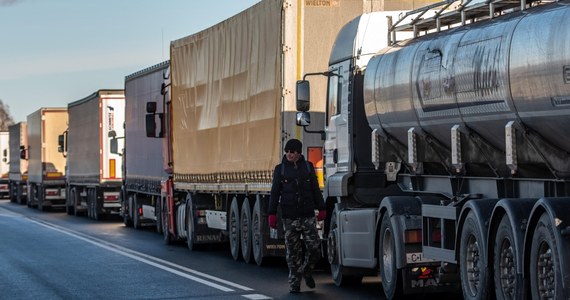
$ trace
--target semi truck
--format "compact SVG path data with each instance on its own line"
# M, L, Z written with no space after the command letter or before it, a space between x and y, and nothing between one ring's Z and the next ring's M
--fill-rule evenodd
M570 184L570 140L566 131L570 124L568 105L570 98L570 1L493 1L445 1L405 14L412 19L408 24L392 18L388 35L375 34L359 40L359 33L368 23L366 14L349 23L340 31L329 59L329 68L322 73L328 80L328 90L324 146L325 198L331 218L326 221L327 255L334 281L339 285L379 272L386 298L397 298L405 294L461 289L464 299L568 299L570 295ZM297 83L297 125L309 125L314 87L311 77ZM368 57L360 55L367 44L388 37L389 46ZM402 32L411 32L414 38L406 40L397 39ZM435 9L436 13L429 18L422 14Z
M131 74L125 77L125 128L123 156L124 167L123 172L123 185L120 198L122 206L121 212L125 226L133 226L136 230L142 226L157 226L157 232L162 233L162 222L157 222L160 212L161 182L168 177L166 171L169 167L164 165L166 153L161 139L147 139L145 129L145 118L147 102L151 101L156 103L158 109L156 113L163 113L164 104L163 87L169 64L169 60Z
M65 187L65 171L66 165L65 158L62 154L58 152L58 136L66 130L68 118L67 109L56 107L43 107L27 116L27 131L28 147L22 149L22 157L28 158L27 205L30 207L36 207L40 210L46 210L50 208L64 208L66 198Z
M165 241L184 240L191 251L202 244L229 242L231 257L261 265L265 256L284 256L283 231L271 232L267 225L266 211L274 166L279 163L283 153L283 145L290 137L303 140L303 152L306 158L314 164L321 179L322 143L319 127L323 126L325 113L315 114L306 135L296 124L294 88L296 80L301 78L303 72L322 70L328 63L322 54L332 48L334 38L341 26L356 16L371 10L375 1L314 1L298 2L266 0L214 26L192 35L171 42L170 54L170 74L164 85L165 104L161 108L156 101L149 101L146 107L146 128L148 137L163 137L168 178L162 181L160 203L160 219ZM314 109L324 112L324 101L312 103Z
M25 149L28 149L27 128L27 122L23 121L9 126L9 180L10 198L11 202L15 202L21 204L27 203L27 188L28 166Z
M106 89L101 89L86 97L68 104L69 125L66 131L59 136L59 151L65 155L67 167L65 188L68 196L65 202L66 210L68 214L80 215L86 213L89 218L98 220L104 215L119 214L121 206L119 197L122 184L122 156L111 148L122 148L122 140L116 137L124 137L124 127L125 105L124 90Z
M9 186L9 131L2 131L0 134L0 153L2 157L0 161L0 198L9 198L10 194Z

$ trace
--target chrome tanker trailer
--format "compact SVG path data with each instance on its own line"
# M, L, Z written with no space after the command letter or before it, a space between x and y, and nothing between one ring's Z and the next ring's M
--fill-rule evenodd
M331 217L327 222L328 256L334 280L338 285L379 272L386 297L394 298L404 293L419 293L460 288L465 299L520 299L530 296L534 299L568 299L570 293L570 136L567 131L570 126L570 1L481 1L477 3L446 1L410 13L419 16L407 24L395 21L390 29L391 46L382 49L366 63L362 63L359 46L367 41L345 39L356 26L352 21L341 31L332 52L328 72L329 86L325 150L325 196ZM298 125L306 125L310 119L306 110L310 95L308 80L297 84ZM415 38L404 41L395 39L400 32L410 29ZM436 12L433 17L421 17L428 9Z

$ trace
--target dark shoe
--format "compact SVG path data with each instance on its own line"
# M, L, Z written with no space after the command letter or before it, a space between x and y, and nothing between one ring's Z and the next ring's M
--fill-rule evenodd
M289 292L295 294L300 293L300 287L291 286Z
M305 282L308 287L312 289L315 288L315 282L312 276L309 276L305 277Z

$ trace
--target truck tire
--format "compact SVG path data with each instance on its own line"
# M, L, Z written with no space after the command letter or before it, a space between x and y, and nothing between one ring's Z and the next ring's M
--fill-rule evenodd
M470 211L467 216L463 225L460 238L460 251L459 255L460 259L460 278L464 299L489 299L489 294L490 284L485 251L483 244L483 232L479 225L477 218L474 212Z
M46 211L50 208L49 207L45 205L44 201L45 195L45 188L43 187L36 187L37 206L38 210L42 211Z
M253 256L255 261L258 266L262 266L263 260L264 236L262 228L267 228L263 226L265 218L262 217L261 210L261 206L260 199L258 196L254 205L252 216L252 248Z
M234 260L238 260L240 255L240 219L239 221L240 214L238 202L237 198L234 197L231 203L228 223L230 248L231 254Z
M92 189L92 193L93 211L93 218L98 221L101 220L102 214L102 202L101 204L102 199L98 199L98 195L96 187L95 189Z
M332 277L335 284L340 287L343 286L353 285L361 282L363 276L355 275L349 275L345 274L343 265L339 262L339 255L337 250L338 240L338 222L336 217L337 213L336 207L331 217L330 230L328 235L327 244L327 256L329 263Z
M505 299L516 299L518 295L523 295L522 283L517 281L517 267L519 251L516 246L514 238L514 233L508 215L505 214L502 218L497 229L494 243L493 258L493 266L495 290L496 299L500 300Z
M403 287L401 274L401 270L397 270L396 257L396 250L395 233L390 220L389 213L384 213L381 223L379 242L379 255L378 253L379 263L380 275L385 295L387 299L399 298L403 292Z
M161 218L163 227L162 226L163 232L163 240L166 245L170 245L172 242L172 238L171 234L169 230L169 224L168 215L167 202L165 198L162 198L161 203L162 208L161 210L161 214L159 217Z
M16 190L17 188L16 194L17 200L19 204L26 204L27 198L28 197L24 196L24 186L21 184L17 184Z
M530 284L532 299L565 299L567 295L564 295L563 279L560 266L560 257L552 223L548 214L544 212L538 221L534 230L531 247L530 266Z
M69 193L74 196L73 197L71 200L73 204L74 210L74 215L77 217L81 216L80 215L80 211L78 208L81 202L80 200L80 196L76 188L71 189L75 192L73 192Z
M240 220L240 224L241 232L240 231L241 249L242 257L246 263L250 263L252 254L252 243L251 238L252 240L251 215L251 207L249 201L247 197L242 204Z
M132 206L130 202L130 196L128 196L128 193L122 193L122 197L123 201L122 206L123 218L123 222L126 227L132 227L133 225L132 218L131 220L130 213L130 209Z
M129 203L132 203L132 207L131 211L132 213L132 218L133 228L137 230L141 228L141 224L139 212L139 207L138 198L136 194L132 194L129 196L130 200Z
M157 232L158 234L162 234L163 233L162 218L162 200L159 198L158 198L155 205L156 227Z
M74 204L75 204L74 200L76 191L75 188L70 188L68 197L66 200L66 211L67 215L74 215L75 213L75 209Z
M14 202L13 203L17 202L16 193L16 185L12 183L9 183L9 196L10 202Z
M194 213L192 199L190 194L188 194L186 200L186 220L187 238L186 242L189 250L192 251L196 250L195 237L194 226L195 228L194 221Z

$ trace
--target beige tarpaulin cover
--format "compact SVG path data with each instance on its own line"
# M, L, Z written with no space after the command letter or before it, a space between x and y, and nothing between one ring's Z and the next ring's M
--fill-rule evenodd
M264 0L235 16L203 31L172 42L171 49L173 168L176 182L220 183L235 182L269 182L274 165L280 162L282 151L282 142L291 137L302 139L305 146L323 146L319 135L306 136L294 122L295 99L295 81L302 78L304 73L327 71L328 60L335 38L341 27L358 15L367 12L388 9L406 9L417 8L417 3L436 2L432 0L404 0L400 1L364 0ZM311 77L311 112L313 116L313 127L319 130L324 126L316 122L318 113L323 114L326 100L326 77Z
M281 7L279 1L264 1L252 8L215 26L201 32L173 42L171 46L173 121L172 127L173 137L174 170L177 175L188 174L239 173L246 171L267 171L272 169L281 152L278 138L280 125L280 51ZM191 180L210 181L212 178L194 179Z

